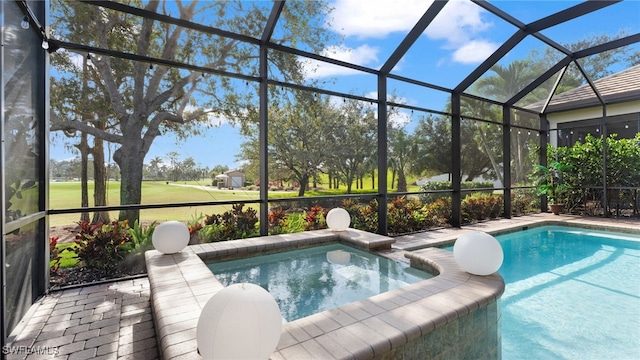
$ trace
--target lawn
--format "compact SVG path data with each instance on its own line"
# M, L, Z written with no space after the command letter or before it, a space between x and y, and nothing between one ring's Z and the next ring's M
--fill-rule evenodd
M155 204L226 200L257 200L260 194L256 191L230 190L219 190L210 186L199 185L194 182L188 183L167 183L163 181L144 181L142 185L142 204ZM231 205L216 205L218 206L191 208L174 208L141 210L141 220L173 220L188 221L198 214L203 213L219 213L231 209ZM78 208L81 204L80 182L55 182L50 184L50 209ZM68 225L78 221L79 214L62 214L50 216L50 226ZM120 204L120 182L108 182L107 204L112 206ZM93 183L89 182L88 186L89 198L89 206L93 206ZM113 211L109 213L114 220L118 215L118 211Z
M186 202L195 202L237 200L259 200L259 192L239 189L229 190L224 190L211 186L209 180L202 181L175 182L157 181L143 181L142 186L142 204L164 204ZM154 220L163 221L168 220L189 221L204 214L221 213L231 209L231 205L218 205L203 207L187 207L141 210L141 220ZM50 186L49 209L77 208L81 206L80 182L52 182ZM50 226L71 225L80 219L80 214L60 214L50 216ZM120 182L110 181L108 185L107 204L113 206L120 204ZM326 196L344 194L346 187L338 189L331 189L308 191L305 196ZM288 192L269 192L269 199L298 196L296 191ZM94 206L93 197L94 185L90 181L88 185L89 201L89 206ZM364 190L360 191L353 188L353 192L371 193L376 191L371 189L370 181L365 181ZM119 211L111 211L110 215L112 219L116 219ZM416 191L418 187L412 186L408 191ZM257 209L258 203L247 205Z

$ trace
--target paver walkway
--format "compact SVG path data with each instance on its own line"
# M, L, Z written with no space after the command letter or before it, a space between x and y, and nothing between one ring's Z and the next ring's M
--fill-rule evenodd
M147 278L139 278L54 292L44 297L30 309L31 316L26 325L21 327L15 336L9 339L11 343L4 349L8 359L132 359L140 360L158 359L158 353L150 303L149 283Z

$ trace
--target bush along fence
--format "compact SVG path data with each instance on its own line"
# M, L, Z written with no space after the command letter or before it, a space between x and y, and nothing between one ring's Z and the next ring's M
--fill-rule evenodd
M51 283L53 287L85 283L145 273L144 252L153 248L151 241L156 222L146 225L135 223L132 227L125 221L114 221L108 224L79 222L75 234L75 242L66 244L57 244L57 238L50 238L50 263ZM190 244L196 244L254 237L259 236L259 221L257 211L242 204L234 204L232 209L220 214L194 216L187 224L191 237ZM449 226L451 219L451 197L439 197L434 201L425 203L417 199L402 196L392 199L388 206L389 232L393 236ZM297 232L327 228L326 216L330 208L316 204L307 209L295 208L284 209L280 207L272 208L268 216L268 228L271 235ZM468 194L462 203L461 209L464 221L468 223L502 216L502 196L484 192ZM375 199L363 204L347 198L338 204L350 213L351 227L370 232L376 232L378 225L378 204Z
M603 195L602 185L603 171L603 136L597 137L588 134L582 142L577 142L571 147L557 147L547 146L547 156L549 162L554 161L566 164L571 170L567 172L564 182L569 190L564 194L565 211L577 214L617 216L624 214L630 216L637 216L640 212L640 199L637 194L640 189L640 132L633 139L618 139L615 133L606 138L606 163L607 203L602 203Z

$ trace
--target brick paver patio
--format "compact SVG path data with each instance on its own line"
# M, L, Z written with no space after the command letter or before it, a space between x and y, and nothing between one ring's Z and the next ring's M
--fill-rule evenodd
M139 278L54 292L44 297L31 308L31 316L27 323L22 325L9 339L11 343L4 349L8 359L134 359L139 360L158 359L158 353L150 303L149 283L147 278Z

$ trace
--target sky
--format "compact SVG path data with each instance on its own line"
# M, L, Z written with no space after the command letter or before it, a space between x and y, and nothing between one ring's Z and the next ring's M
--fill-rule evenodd
M467 0L451 0L396 66L392 73L452 89L480 64L517 30L513 26ZM343 43L328 46L320 54L333 58L376 69L380 68L401 42L432 2L423 0L330 0L333 9L328 29L343 38ZM157 138L148 153L145 162L157 156L164 159L169 151L176 151L182 160L192 156L201 165L211 168L217 165L224 165L232 169L243 166L236 158L243 140L237 128L222 120L219 126L206 130L203 136L197 136L183 142L167 135ZM601 34L614 35L624 30L627 34L640 33L640 0L627 0L580 18L540 32L560 44L569 43ZM377 97L376 76L309 60L303 65L309 79L332 80L327 89L373 98ZM531 1L513 0L509 1L491 1L492 4L526 24L575 5L580 1ZM396 81L389 81L388 90L407 104L441 111L449 98L447 93L421 88ZM503 66L517 59L524 59L532 49L544 50L547 45L534 38L528 37L498 62ZM51 158L57 160L74 158L58 141L54 141L51 150ZM404 117L409 121L411 116L407 113Z

